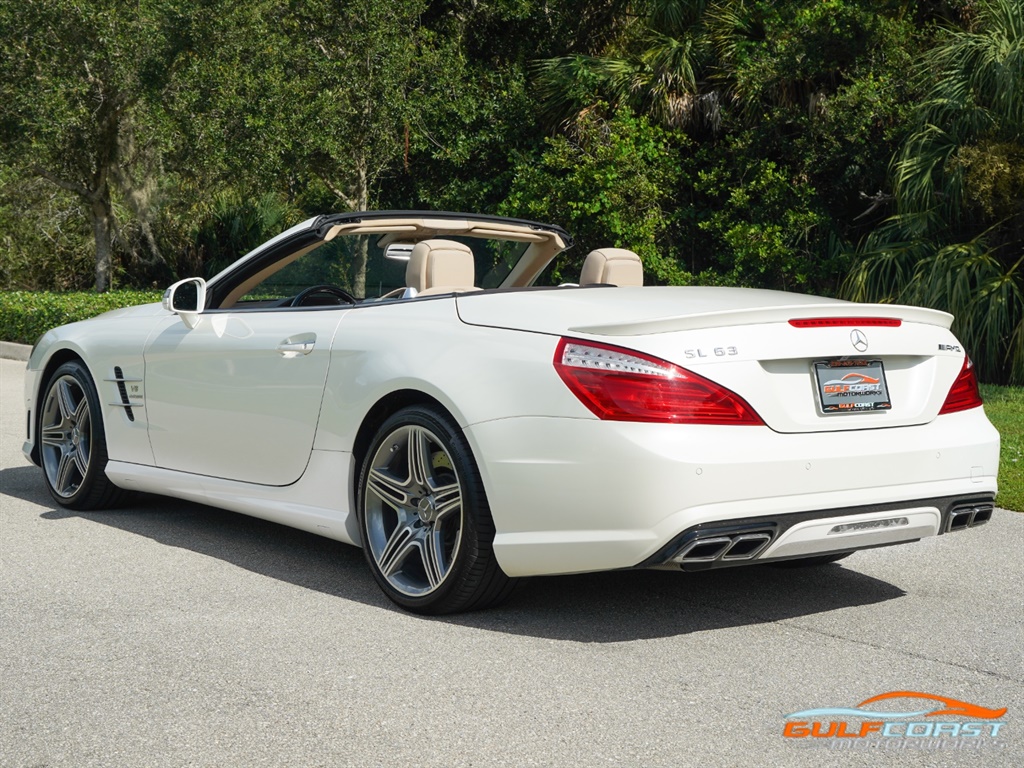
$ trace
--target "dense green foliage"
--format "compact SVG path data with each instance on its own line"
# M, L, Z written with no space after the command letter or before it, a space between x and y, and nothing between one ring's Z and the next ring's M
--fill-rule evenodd
M553 282L574 282L578 277L583 259L590 250L604 246L629 248L640 255L648 272L659 281L677 283L690 281L675 257L668 235L671 213L662 207L679 175L679 163L674 153L686 140L650 124L647 120L624 110L607 120L590 115L576 123L570 135L546 139L546 149L538 161L518 165L509 194L499 209L502 213L537 220L558 220L577 238L575 253L556 266Z
M972 352L984 379L1024 382L1024 167L1024 1L1018 0L985 0L965 6L967 24L942 30L933 46L922 52L915 64L914 75L924 96L914 111L908 133L894 158L891 188L896 210L862 241L846 287L850 297L921 304L951 311L956 317L954 329Z
M618 244L641 253L650 282L733 284L924 304L955 312L959 333L988 381L1024 380L1024 0L307 0L303 1L27 0L0 6L0 289L70 289L165 286L175 277L212 274L262 240L305 217L332 210L399 208L465 210L533 217L563 224L577 236L578 248L549 278L571 278L589 247Z
M118 290L99 294L92 292L79 292L57 293L42 291L0 291L0 340L33 345L44 332L60 325L88 319L108 311L134 305L156 302L161 300L161 292L130 290Z

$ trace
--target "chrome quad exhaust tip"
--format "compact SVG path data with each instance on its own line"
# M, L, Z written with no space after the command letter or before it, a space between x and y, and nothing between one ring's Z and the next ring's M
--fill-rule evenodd
M946 524L946 533L965 529L986 523L991 519L994 509L994 503L980 502L954 506L950 512Z
M727 563L752 560L764 551L775 537L775 529L754 531L745 528L731 531L719 529L700 531L688 540L683 542L679 549L665 561L689 569L697 570Z

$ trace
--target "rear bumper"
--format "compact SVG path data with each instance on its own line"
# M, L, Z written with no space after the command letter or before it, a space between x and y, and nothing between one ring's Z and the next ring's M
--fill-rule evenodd
M718 565L760 562L905 542L944 532L953 507L963 502L990 503L995 493L1000 437L980 408L941 417L923 426L832 433L778 434L765 427L692 426L604 422L595 419L519 418L472 425L465 430L479 462L497 531L494 546L500 566L512 576L580 572L658 565L688 533L750 522L773 531L765 546L744 561L723 561ZM835 533L835 525L906 517L908 522Z
M749 518L695 526L683 533L638 567L677 567L687 571L796 559L894 545L980 525L990 520L994 509L993 497L989 495L929 499L912 502L797 513L766 518Z

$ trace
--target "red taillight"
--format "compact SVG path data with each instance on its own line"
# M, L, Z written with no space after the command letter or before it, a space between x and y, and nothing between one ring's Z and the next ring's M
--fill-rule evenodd
M800 328L845 327L859 326L864 327L900 327L903 321L897 318L843 317L822 318L792 319L788 321L790 325Z
M983 405L973 364L969 357L965 356L963 365L960 373L952 385L940 411L940 415L967 410Z
M669 362L630 350L600 343L562 338L554 355L554 366L560 377L584 405L602 420L701 424L763 425L762 420L744 400L730 390Z

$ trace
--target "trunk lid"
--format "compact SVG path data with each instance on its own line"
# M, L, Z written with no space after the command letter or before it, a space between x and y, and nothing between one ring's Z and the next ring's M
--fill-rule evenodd
M910 306L860 304L790 293L745 289L689 287L644 287L546 290L471 294L458 297L459 316L469 324L514 329L601 341L646 353L677 364L726 387L745 399L772 430L787 433L853 430L925 424L936 417L963 363L964 351L948 329L953 318L947 313ZM842 379L842 371L817 377L814 365L834 361L880 363L891 406L885 410L825 412L822 406L822 382ZM826 324L798 322L822 319Z

